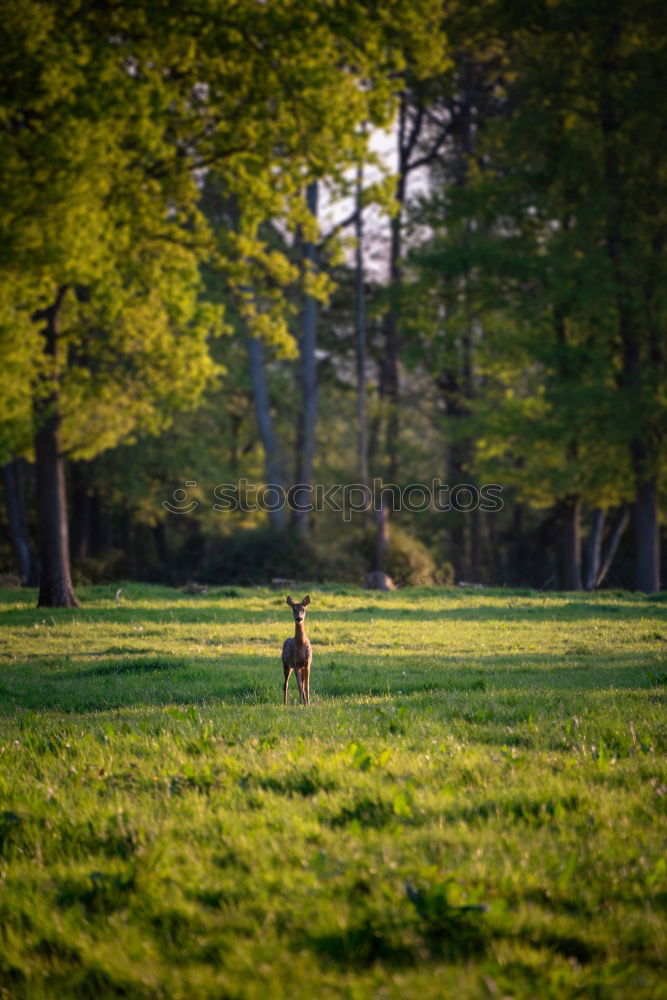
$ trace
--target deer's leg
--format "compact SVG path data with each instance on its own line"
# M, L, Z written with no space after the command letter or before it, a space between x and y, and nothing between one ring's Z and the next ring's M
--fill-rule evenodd
M296 667L295 672L299 688L300 703L305 705L306 701L304 686L304 670L300 667Z
M288 702L288 685L291 672L291 668L284 664L284 674L283 697L283 702L286 706Z
M304 669L304 678L305 702L308 706L310 702L309 684L310 680L310 667L308 664Z

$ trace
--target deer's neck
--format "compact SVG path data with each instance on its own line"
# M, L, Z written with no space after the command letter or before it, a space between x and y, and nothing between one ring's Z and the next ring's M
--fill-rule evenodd
M295 623L295 641L297 645L303 644L306 638L305 629L304 623Z

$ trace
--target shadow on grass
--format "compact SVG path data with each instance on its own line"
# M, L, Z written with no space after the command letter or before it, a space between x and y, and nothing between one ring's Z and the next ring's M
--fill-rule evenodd
M499 592L474 592L475 605L459 604L467 594L455 590L426 592L421 588L412 598L410 588L381 596L363 595L369 599L360 607L336 610L326 607L318 611L316 597L313 603L311 622L315 628L317 622L359 624L371 619L403 621L415 616L419 621L516 622L523 620L533 622L572 621L605 618L610 620L643 618L648 614L664 618L667 626L667 610L658 599L663 595L624 594L614 603L601 595L552 594ZM152 601L164 595L165 604L160 607L147 607L140 603L106 607L95 605L66 609L49 609L30 607L15 607L17 591L0 591L0 621L8 627L31 626L45 621L51 626L74 621L87 624L135 624L138 620L146 624L168 625L179 624L267 624L285 620L282 596L238 591L238 597L251 597L265 606L250 610L238 606L231 597L220 607L212 603L224 597L225 588L207 595L189 597L175 590L153 596ZM419 603L424 597L440 598L449 605L441 608L423 608Z
M304 939L299 942L300 946L310 949L329 965L336 964L348 968L370 968L376 963L381 962L386 965L399 967L417 965L418 957L416 948L402 941L396 929L388 924L368 916L343 929Z
M411 885L406 886L407 895L415 910L414 914L403 913L400 917L389 908L375 909L365 896L370 889L361 883L354 892L355 916L347 926L319 935L314 935L298 941L299 945L309 948L328 964L337 964L345 967L369 968L378 963L391 967L402 967L420 964L426 957L444 959L451 962L465 960L485 954L490 938L490 932L484 918L483 907L452 906L447 897L446 886L434 886L422 891Z
M503 697L532 704L547 695L562 696L584 692L655 689L662 698L664 674L650 668L638 653L615 654L612 662L590 654L563 655L514 653L478 655L465 660L459 655L427 657L416 654L369 658L345 656L334 659L315 655L311 684L315 701L339 701L347 699L408 699L422 696L426 706L434 702L445 711L455 708L449 697L471 714L469 721L485 723L490 701ZM282 671L278 649L274 655L213 654L209 657L147 654L106 660L73 659L46 654L42 659L33 656L28 663L5 665L0 672L0 716L12 716L20 710L103 711L140 706L157 707L173 704L227 703L232 704L281 704ZM296 688L292 680L291 700L296 697Z
M108 663L88 669L69 671L58 673L61 680L101 677L112 677L124 674L156 673L161 671L182 670L184 662L183 658L158 656L147 654L137 658L120 660ZM132 650L133 653L144 652L140 650Z

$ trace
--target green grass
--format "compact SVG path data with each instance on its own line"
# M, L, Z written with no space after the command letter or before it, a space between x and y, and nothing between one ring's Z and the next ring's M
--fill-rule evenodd
M265 589L221 589L202 596L128 583L116 607L113 587L81 588L82 609L36 611L32 592L0 591L0 998L307 998L451 998L665 997L667 741L667 605L658 599L618 592L595 595L413 589L378 595L344 587L314 588L307 626L315 650L309 709L298 706L294 679L288 709L281 705L280 645L293 626L283 595Z

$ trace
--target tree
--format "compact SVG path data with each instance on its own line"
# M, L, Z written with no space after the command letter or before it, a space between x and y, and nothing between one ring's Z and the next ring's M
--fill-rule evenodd
M22 460L14 459L2 465L3 479L10 534L20 578L22 584L26 586L35 586L38 581L38 568L30 537L26 520L22 475Z
M26 439L26 424L33 427L41 565L39 605L77 604L71 585L63 457L88 457L129 436L138 425L159 430L178 406L192 403L214 370L205 344L215 317L198 303L197 232L183 230L197 185L183 170L158 181L151 175L155 157L169 148L168 124L155 109L159 103L136 63L128 63L129 53L108 40L109 25L96 25L84 7L74 3L65 6L36 4L8 16L9 42L4 51L2 175L5 185L1 224L4 243L3 280L8 291L3 323L24 405L6 424L15 443ZM23 350L21 328L30 325L29 350Z
M310 522L308 507L312 501L312 476L316 442L317 396L316 344L317 338L317 301L314 295L306 294L303 301L299 347L301 403L297 417L295 483L302 487L298 501L293 510L293 523L302 536L307 536ZM305 239L303 243L303 267L307 279L316 267L316 250L312 239ZM307 188L306 195L308 210L316 222L318 209L318 186L316 181L311 181Z
M611 17L597 5L563 2L546 5L497 4L482 31L473 12L468 43L474 60L499 52L495 92L501 99L482 119L465 186L450 185L436 194L424 216L437 230L419 259L425 278L437 272L450 293L439 296L441 343L449 343L464 306L452 294L457 276L463 278L483 335L477 347L476 369L484 392L473 408L480 467L501 469L505 481L534 503L558 504L563 522L563 575L566 586L581 587L580 522L582 503L606 509L635 495L637 583L644 590L657 588L657 487L663 473L659 446L664 430L664 352L659 332L664 322L664 302L657 291L665 265L661 242L665 177L660 150L665 116L645 94L658 93L664 76L664 32L660 32L658 4L615 5ZM456 234L467 225L466 244L457 244Z
M303 223L303 209L296 201L304 182L360 153L355 125L360 119L381 120L390 112L390 89L384 81L393 64L377 44L393 26L393 3L379 16L352 5L235 4L186 2L90 7L79 0L42 3L32 0L21 7L3 1L1 12L6 34L2 57L2 211L0 225L3 247L0 325L15 383L2 435L16 451L34 431L42 562L40 604L76 604L69 574L63 455L89 457L131 435L139 424L157 429L170 420L175 408L192 403L215 370L205 343L220 321L199 300L199 262L214 251L198 203L201 172L214 169L238 204L239 226L214 248L247 324L255 334L288 344L281 299L247 292L259 270L265 291L276 268L258 233L261 221L274 216L295 227ZM380 72L371 94L360 84L372 58ZM425 17L433 22L438 4L421 0Z
M519 106L512 135L523 134L522 151L531 148L539 169L534 172L534 195L562 206L555 220L567 225L580 249L586 244L591 251L575 259L570 271L580 313L584 289L589 304L597 298L600 313L609 320L604 346L615 377L604 385L608 411L614 410L607 439L626 447L630 461L629 477L634 497L637 588L651 592L659 587L658 490L664 471L661 459L665 424L664 300L659 291L665 276L664 232L665 222L664 116L658 96L664 91L666 47L662 7L651 0L635 5L623 1L603 10L594 2L574 5L564 1L557 4L523 11L523 21L512 28L512 53L520 72L513 90ZM601 280L594 290L587 279L592 263ZM513 20L517 8L503 10ZM560 149L554 149L554 134L560 141Z

